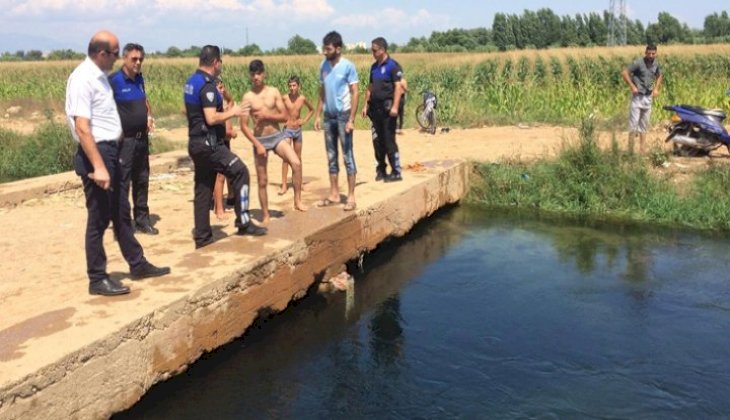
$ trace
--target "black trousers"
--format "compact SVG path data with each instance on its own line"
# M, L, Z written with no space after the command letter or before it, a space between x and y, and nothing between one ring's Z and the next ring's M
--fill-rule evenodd
M386 156L390 164L392 171L399 173L401 172L398 147L396 141L396 123L397 117L393 117L389 114L392 101L385 101L383 102L370 102L368 109L368 115L371 120L372 126L372 138L375 157L377 164L377 168L378 173L385 174L386 168Z
M399 103L398 114L398 125L397 123L398 130L402 130L403 126L404 115L406 100L406 96L407 95L403 94Z
M131 186L132 193L133 213L133 219L138 226L145 226L150 225L150 217L148 203L149 181L150 170L149 161L149 137L145 134L139 138L133 137L125 137L122 142L120 152L121 178L122 187L128 192Z
M93 172L93 167L81 148L78 148L74 161L76 172L81 176L86 200L86 206L88 215L85 238L85 248L87 264L87 271L90 282L99 281L107 277L107 259L103 243L103 236L111 221L123 256L131 270L137 268L146 262L142 247L135 237L131 223L130 208L127 192L121 187L121 168L119 164L119 149L116 140L97 143L98 148L111 179L110 188L105 190L98 186L88 177L88 173Z
M250 177L247 167L239 157L234 154L222 144L211 144L215 140L209 140L204 137L194 137L189 139L188 150L194 165L194 238L196 245L202 246L212 240L212 230L210 224L210 205L216 174L221 173L227 177L230 183L235 201L236 227L245 227L250 223L249 204L249 187Z

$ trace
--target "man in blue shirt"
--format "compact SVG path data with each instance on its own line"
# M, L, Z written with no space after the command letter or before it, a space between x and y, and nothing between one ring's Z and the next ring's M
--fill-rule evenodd
M78 148L74 160L75 171L81 177L85 194L88 217L86 226L85 245L90 294L110 296L129 293L130 289L115 278L109 276L107 269L107 258L103 243L103 235L111 221L124 259L129 265L132 279L136 280L170 274L170 267L157 267L148 262L141 245L134 236L129 211L128 196L122 194L119 160L119 140L123 133L118 111L107 75L120 53L118 37L107 31L100 31L93 36L88 47L88 57L70 74L66 87L65 111L73 139L77 142Z
M396 127L399 107L403 91L401 82L403 73L401 66L389 56L387 50L388 44L384 38L378 37L373 40L371 44L372 53L375 60L371 67L369 84L365 94L365 103L362 113L363 118L368 115L372 123L372 129L373 145L377 164L375 181L393 182L402 180L400 158L396 138ZM391 173L386 175L386 155L391 167Z
M319 130L321 122L320 117L324 109L324 118L325 142L328 160L330 191L329 196L318 203L319 207L329 206L340 202L338 183L338 149L337 142L339 138L345 164L348 182L348 195L344 210L351 211L356 208L356 201L354 192L356 180L356 168L353 151L353 137L354 121L357 113L359 93L357 72L353 63L346 59L341 57L343 43L341 35L335 31L327 33L323 40L323 51L325 58L320 67L320 82L319 97L314 125L315 130Z
M141 68L145 57L144 49L141 45L133 43L127 43L123 49L123 66L109 77L109 82L112 87L122 125L123 135L120 146L121 186L124 190L121 194L128 194L131 180L134 219L136 227L136 231L152 235L158 234L158 230L150 222L148 202L149 180L149 138L148 133L153 129L153 120L150 105L146 96L144 79L141 72Z

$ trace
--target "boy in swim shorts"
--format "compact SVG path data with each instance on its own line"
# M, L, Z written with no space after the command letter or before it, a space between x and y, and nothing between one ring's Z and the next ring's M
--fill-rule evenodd
M267 174L268 152L272 150L284 160L292 168L294 184L294 208L300 211L306 211L307 207L302 203L301 194L302 173L300 160L291 145L285 141L284 133L280 130L279 123L288 121L289 117L278 89L265 85L265 71L263 62L257 59L252 61L249 66L249 72L252 84L251 90L244 94L242 101L244 112L240 120L241 129L247 139L252 143L254 150L254 156L258 185L259 199L262 210L262 224L267 225L270 219L267 190ZM249 120L253 121L253 128L249 127Z
M284 129L284 134L286 141L293 145L293 149L302 163L302 126L310 120L314 113L314 109L311 103L304 95L300 93L300 80L298 76L291 76L288 81L289 93L282 98L289 116ZM279 195L285 194L288 189L287 179L289 166L286 162L282 162L282 183ZM309 110L305 117L301 119L301 110L305 105Z

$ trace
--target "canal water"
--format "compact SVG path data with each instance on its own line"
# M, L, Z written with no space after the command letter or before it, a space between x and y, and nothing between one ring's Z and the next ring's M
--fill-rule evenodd
M354 264L356 282L350 292L324 296L313 294L271 319L261 320L242 338L204 357L182 374L153 388L135 407L115 417L160 419L361 418L705 418L730 417L730 238L656 228L649 229L616 224L599 224L495 212L484 208L464 206L443 212L415 229L407 238L389 242L364 258L361 268Z

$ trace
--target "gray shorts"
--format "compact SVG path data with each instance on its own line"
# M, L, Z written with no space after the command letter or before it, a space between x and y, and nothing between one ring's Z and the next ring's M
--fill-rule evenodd
M302 130L301 127L297 129L286 128L283 130L284 136L285 138L289 138L296 142L301 142L303 138L302 134Z
M651 95L646 95L638 94L636 95L632 95L629 115L628 128L630 132L646 133L649 129L653 98Z
M258 137L257 139L264 147L267 151L273 150L277 147L279 143L285 139L284 132L278 132L266 136ZM254 150L255 153L255 147Z

